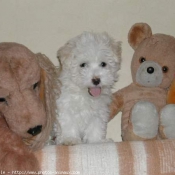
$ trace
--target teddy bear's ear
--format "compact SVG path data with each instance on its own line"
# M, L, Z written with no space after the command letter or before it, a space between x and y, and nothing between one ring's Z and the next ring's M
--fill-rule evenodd
M151 28L148 24L144 23L137 23L133 25L130 30L128 34L128 41L131 47L135 50L138 46L144 39L152 36L152 32Z

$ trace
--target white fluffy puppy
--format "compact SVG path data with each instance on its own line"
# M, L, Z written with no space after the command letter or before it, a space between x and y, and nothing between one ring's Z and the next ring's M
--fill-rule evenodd
M62 67L62 71L60 76L60 80L62 84L60 99L56 102L59 108L58 117L58 121L61 127L61 133L57 132L56 143L61 144L70 145L82 143L89 143L100 142L105 141L106 136L107 124L109 117L109 105L111 101L111 88L114 83L117 79L117 72L120 68L121 46L120 42L116 42L106 33L98 34L91 32L84 32L84 33L70 40L62 47L58 51L58 56L60 63Z

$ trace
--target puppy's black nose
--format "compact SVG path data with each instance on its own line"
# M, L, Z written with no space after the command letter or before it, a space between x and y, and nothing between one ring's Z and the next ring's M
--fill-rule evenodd
M152 67L148 67L147 70L148 73L151 74L154 72L154 68Z
M33 128L30 128L27 132L32 135L34 136L38 135L41 131L42 129L42 125L39 125Z
M93 78L92 81L94 85L98 85L100 83L100 79L98 78Z

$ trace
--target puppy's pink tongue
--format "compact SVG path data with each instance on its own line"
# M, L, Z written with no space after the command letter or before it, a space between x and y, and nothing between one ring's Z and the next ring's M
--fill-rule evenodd
M101 93L101 88L99 87L91 87L93 88L89 88L89 92L91 96L92 95L94 97L98 97Z

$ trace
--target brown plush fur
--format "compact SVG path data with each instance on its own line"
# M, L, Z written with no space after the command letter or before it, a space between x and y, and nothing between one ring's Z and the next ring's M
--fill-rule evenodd
M59 73L55 67L47 57L41 54L34 54L29 49L22 45L15 43L1 43L0 47L0 115L0 170L9 170L7 171L15 170L39 170L39 168L37 160L33 154L32 151L42 148L48 140L56 114L56 100L59 94L59 84L57 77ZM35 136L28 133L28 130L37 126L42 124L42 129L40 133Z
M132 26L132 27L129 32L128 35L128 41L131 47L135 50L140 43L140 42L149 37L151 37L152 33L150 26L145 23L137 23L136 25Z
M7 175L8 174L13 174L12 171L37 171L40 169L39 164L36 158L30 149L25 145L20 137L10 130L9 129L5 120L2 116L0 119L0 131L1 135L0 140L0 170L5 171Z
M149 25L144 23L137 23L132 26L129 32L128 37L128 41L131 46L135 51L132 59L131 66L131 70L133 82L128 86L118 91L113 94L113 101L111 105L111 118L115 116L119 111L122 111L122 136L123 140L147 140L147 138L142 138L134 134L133 129L133 125L130 118L132 109L134 105L138 102L142 100L150 102L154 104L159 114L162 108L166 105L167 95L168 89L173 81L175 73L175 38L171 36L163 34L156 34L152 35L151 29ZM160 85L156 87L145 87L141 85L136 82L136 74L141 64L139 60L143 57L148 61L152 61L155 62L161 66L161 67L166 66L168 67L168 72L163 73L163 77L162 81ZM157 133L157 137L151 139L161 138L165 138L163 131L163 127L160 123L159 129L159 133ZM174 82L170 91L169 90L169 95L168 99L169 103L175 100L171 98L172 94L175 94L174 88L175 84Z

